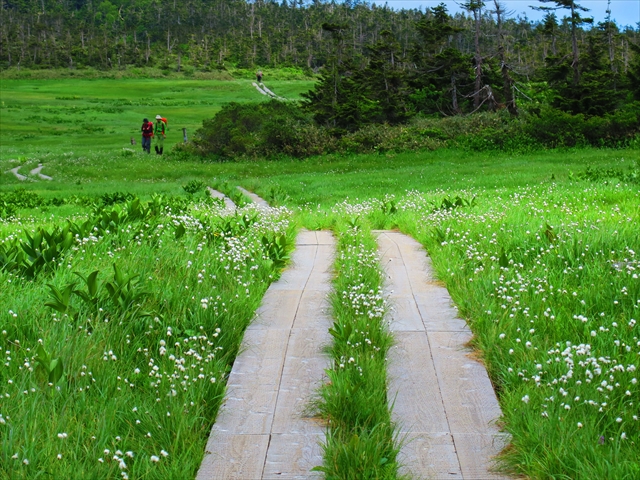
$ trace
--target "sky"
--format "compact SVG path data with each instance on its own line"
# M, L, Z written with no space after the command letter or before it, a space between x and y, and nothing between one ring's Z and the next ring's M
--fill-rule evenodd
M621 27L629 25L635 28L639 28L640 18L640 0L611 0L611 17ZM453 0L371 0L371 2L380 5L387 3L389 7L396 9L406 8L411 9L417 8L423 10L433 7L444 2L450 14L463 10L457 5L463 1L457 2ZM529 20L538 21L544 16L544 12L532 10L529 5L554 6L554 3L543 3L537 0L500 0L505 5L507 11L513 11L512 17L522 17L526 15ZM591 10L582 14L584 16L590 16L594 18L595 23L604 21L606 17L607 0L579 0L575 3ZM569 10L560 10L555 13L559 19L569 14ZM484 0L486 5L489 9L493 4L493 0Z

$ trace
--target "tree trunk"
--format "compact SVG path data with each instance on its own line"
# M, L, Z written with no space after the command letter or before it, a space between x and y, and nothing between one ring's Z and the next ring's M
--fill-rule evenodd
M573 0L571 0L570 6L571 8L571 25L572 47L573 60L571 65L573 69L573 84L574 86L578 85L580 80L579 63L579 54L577 40L577 23L575 19L576 12L575 11L575 4Z
M480 104L480 95L482 88L482 58L480 52L480 46L479 42L480 32L480 7L473 10L475 22L475 37L474 41L475 45L475 91L473 96L474 100L474 109L478 108Z
M512 116L517 116L518 112L513 94L513 81L509 73L509 69L505 59L502 25L502 17L503 9L498 0L494 0L498 31L498 54L501 65L501 71L503 82L503 93L507 109Z
M455 114L459 114L460 113L460 109L458 104L457 95L457 89L456 84L455 75L451 75L452 96L452 109Z

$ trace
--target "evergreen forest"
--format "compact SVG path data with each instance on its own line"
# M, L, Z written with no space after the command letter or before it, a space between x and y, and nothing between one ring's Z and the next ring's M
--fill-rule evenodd
M462 3L464 13L450 14L444 4L432 8L395 10L354 0L342 2L291 0L274 1L216 0L3 0L0 30L0 68L6 72L22 69L93 69L114 71L148 67L188 75L201 72L290 68L319 80L306 95L300 111L285 107L266 108L264 117L281 116L287 125L258 129L276 132L278 139L286 132L298 132L288 142L300 147L300 140L324 136L318 145L302 146L302 152L279 144L270 150L299 157L342 149L326 145L370 125L403 125L411 118L452 117L471 113L505 111L514 119L522 112L521 105L544 122L529 127L519 138L553 146L577 144L585 137L590 145L626 143L638 133L640 90L640 25L621 28L611 18L610 6L606 21L595 23L587 9L573 0L531 0L531 7L545 12L543 20L536 22L512 15L499 0L468 0ZM224 154L224 148L212 146L211 132L200 132L198 149L206 154ZM559 124L572 131L558 139L549 137ZM246 152L245 144L228 155ZM226 117L211 125L218 130Z

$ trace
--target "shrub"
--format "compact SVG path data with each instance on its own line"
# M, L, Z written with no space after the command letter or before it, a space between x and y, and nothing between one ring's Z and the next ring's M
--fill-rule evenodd
M196 153L205 156L215 155L224 158L240 156L255 158L276 156L283 154L300 157L323 153L330 142L329 135L313 124L311 118L302 111L296 104L272 100L267 102L245 104L231 103L225 106L211 119L203 121L203 126L195 132L192 144Z
M296 104L271 101L258 104L228 104L213 119L203 122L203 127L196 132L193 143L179 150L220 158L244 157L251 158L271 158L283 155L300 158L329 153L355 153L416 150L421 149L433 150L451 146L470 151L484 151L529 152L536 149L572 147L585 145L614 147L633 145L640 132L640 102L633 103L613 113L601 117L570 114L548 106L531 110L521 109L520 117L512 118L506 110L440 118L416 117L407 125L368 124L352 132L333 130L316 125Z

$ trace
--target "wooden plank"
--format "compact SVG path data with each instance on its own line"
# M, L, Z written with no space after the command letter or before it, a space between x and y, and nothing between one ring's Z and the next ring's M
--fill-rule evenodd
M279 280L271 285L268 289L275 290L301 290L305 288L311 274L316 259L317 245L298 245L291 258L291 265L282 274Z
M259 308L256 310L255 317L247 330L264 329L289 329L293 324L295 317L303 292L302 286L296 290L280 290L270 287L265 295Z
M261 479L264 466L264 460L269 443L269 435L236 435L214 434L209 438L204 458L195 480Z
M228 197L222 193L210 187L206 187L209 192L209 193L212 198L217 198L223 200L226 209L229 210L235 211L236 210L236 206L232 200Z
M322 464L322 449L320 445L324 438L323 434L309 435L283 434L272 434L266 459L262 478L266 480L279 479L320 479L324 477L319 473L311 472L311 468Z
M303 290L306 286L310 276L311 272L310 270L285 270L281 276L277 283L272 284L269 288L276 291L291 290Z
M302 228L299 232L296 238L296 246L309 245L318 245L317 236L317 231L310 231Z
M394 243L399 247L406 245L415 246L416 244L420 245L413 238L402 233L398 231L384 231L386 236Z
M316 231L316 241L318 245L326 245L335 246L335 239L331 231L323 230L319 231Z
M395 401L393 416L406 440L400 451L401 473L430 478L462 478L471 480L496 477L490 472L491 459L500 452L508 437L500 434L495 424L501 413L493 388L483 365L469 357L470 350L464 346L472 337L465 321L458 317L447 290L436 282L431 262L418 242L399 233L382 231L378 233L379 252L387 277L386 291L390 301L396 304L396 310L391 310L392 327L397 344L389 353L389 402ZM422 333L417 322L418 316L422 324ZM399 328L411 328L417 331L403 330Z
M278 385L280 381L289 334L289 330L251 330L247 330L243 342L244 350L236 359L226 385L233 386L247 385L258 387L262 385ZM251 343L251 339L255 339L255 343Z
M318 246L313 244L308 245L297 245L295 250L291 256L291 265L288 271L302 270L310 272L315 263Z
M458 433L479 433L484 434L497 433L497 429L494 425L501 415L501 411L492 385L489 379L485 368L482 364L468 356L470 349L463 347L471 338L471 333L463 332L429 332L428 336L432 351L432 356L442 395L451 431L454 435Z
M329 329L333 322L330 314L331 308L328 296L328 291L305 289L301 296L300 300L293 324L293 329L306 328L324 328Z
M330 361L322 352L322 347L331 342L328 330L331 324L327 294L330 286L334 239L329 233L320 235L326 244L317 245L318 236L313 232L302 232L289 269L284 272L280 280L269 288L253 322L245 332L241 354L237 357L228 380L226 398L213 428L208 449L213 453L206 456L201 471L212 471L220 478L254 479L265 478L311 478L309 470L322 462L322 452L319 445L326 427L316 419L306 417L305 412L311 397L324 380L324 370ZM229 468L213 467L212 454L221 462L231 463ZM247 443L245 458L240 458L243 442ZM258 469L255 465L265 465L264 472ZM314 244L299 244L308 241Z
M412 295L400 294L393 294L388 297L389 310L388 317L390 320L390 330L394 332L407 331L424 331L424 326L422 317L414 299Z
M257 204L259 206L265 208L269 208L269 204L263 199L256 194L245 189L239 186L237 186L238 191L239 190L245 195L250 198L252 202Z
M409 434L404 439L404 443L398 458L400 465L399 474L415 478L428 478L433 480L454 479L462 480L463 476L452 437L448 432L443 433L421 434Z
M500 480L509 478L498 473L492 472L495 465L492 459L502 451L509 442L509 437L505 435L453 434L454 441L464 479L477 480Z
M388 287L390 293L401 295L412 295L413 293L409 279L407 275L407 271L401 259L395 259L388 263L384 269L385 276L384 280Z
M392 417L403 433L412 432L426 433L447 432L449 427L439 387L435 369L432 362L428 339L425 333L403 332L395 332L396 345L390 349L388 356L389 402L393 404Z
M211 432L217 432L231 434L269 434L271 429L277 397L277 386L269 386L263 385L258 388L230 387Z
M330 343L330 335L326 329L294 329L290 337L280 385L272 429L272 433L305 433L310 432L316 434L324 432L324 428L318 421L309 418L307 412L310 402L324 380L324 371L329 365L329 357L322 352L322 346Z
M416 294L416 304L425 327L430 332L468 332L469 328L464 320L458 318L457 311L448 306L434 305Z

